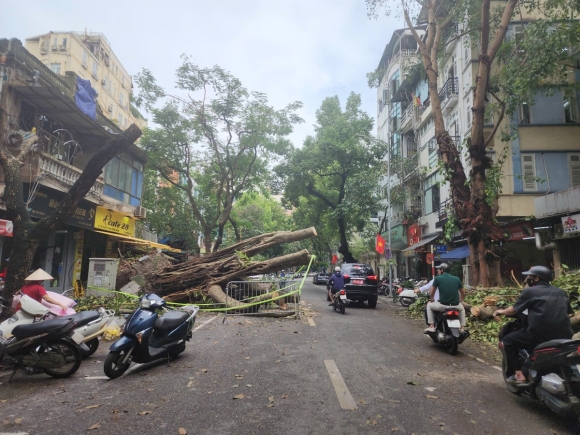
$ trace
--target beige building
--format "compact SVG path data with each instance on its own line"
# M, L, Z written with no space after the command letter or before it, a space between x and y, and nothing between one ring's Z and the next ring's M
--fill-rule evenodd
M102 33L90 32L51 32L25 39L25 48L56 74L64 76L67 71L73 72L83 79L90 80L92 86L98 93L97 102L99 111L107 118L113 121L123 130L133 123L142 128L147 126L145 119L130 105L130 97L132 90L132 77L123 66L113 51L110 43Z

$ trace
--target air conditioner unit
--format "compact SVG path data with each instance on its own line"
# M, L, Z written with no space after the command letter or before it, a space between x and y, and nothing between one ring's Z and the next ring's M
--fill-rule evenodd
M134 210L134 216L137 218L143 218L143 220L146 216L146 209L142 206L136 206Z
M554 225L554 238L556 239L560 239L568 237L569 235L565 233L563 225L560 223L558 223Z
M113 106L111 103L108 107L108 112L112 112L111 113L113 112Z

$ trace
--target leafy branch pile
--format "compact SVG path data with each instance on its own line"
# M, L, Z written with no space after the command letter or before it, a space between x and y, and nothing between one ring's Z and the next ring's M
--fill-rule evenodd
M483 304L486 299L492 297L496 300L495 304L497 307L504 308L512 305L517 299L523 290L515 287L485 288L479 287L475 289L466 291L465 303L471 306L477 306ZM511 320L505 317L482 320L471 315L468 309L467 316L467 324L466 328L470 331L471 339L490 344L498 344L498 332L504 324ZM580 271L564 272L558 279L554 280L552 284L563 289L568 293L572 307L575 311L580 309ZM414 304L410 306L408 311L409 315L415 318L423 319L424 309L428 300L427 298L419 298ZM580 324L575 323L572 319L573 328L576 330L580 328Z

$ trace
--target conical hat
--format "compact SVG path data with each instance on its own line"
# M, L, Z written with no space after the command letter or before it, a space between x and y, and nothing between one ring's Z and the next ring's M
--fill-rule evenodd
M34 272L27 277L26 276L25 281L42 281L50 279L51 280L54 278L42 269L40 268Z

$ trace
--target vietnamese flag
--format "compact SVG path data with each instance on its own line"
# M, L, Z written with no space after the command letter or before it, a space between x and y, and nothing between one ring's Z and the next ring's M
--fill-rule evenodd
M383 254L385 249L385 241L381 236L380 234L377 234L376 241L376 248L375 248L378 253Z
M332 261L331 262L332 264L336 264L338 260L338 257L335 253L332 257Z

